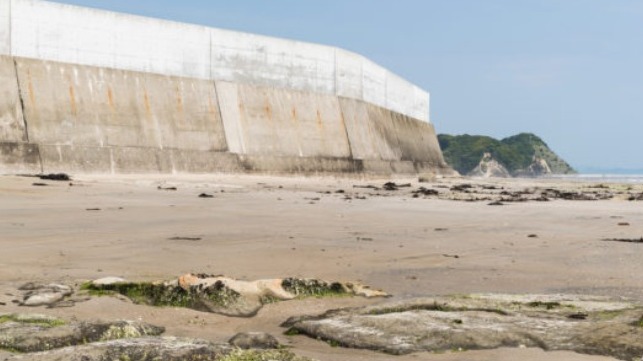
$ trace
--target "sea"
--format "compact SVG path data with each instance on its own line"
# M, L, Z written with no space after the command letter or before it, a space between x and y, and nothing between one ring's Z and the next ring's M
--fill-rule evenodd
M614 183L637 184L643 184L643 174L578 174L574 175L554 175L547 178L559 179L582 182L593 183Z

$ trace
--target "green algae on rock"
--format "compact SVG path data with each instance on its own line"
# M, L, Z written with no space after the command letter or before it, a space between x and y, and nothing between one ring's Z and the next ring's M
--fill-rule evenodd
M253 281L242 281L220 276L213 276L201 274L187 274L175 280L164 282L130 282L114 278L115 282L106 282L99 280L83 284L80 288L91 295L100 296L116 294L124 295L136 303L156 306L183 307L205 312L209 312L238 317L253 317L266 304L282 301L312 297L356 296L369 297L387 297L386 293L368 287L357 283L330 282L314 279L291 278L281 279L269 279Z
M60 319L41 315L19 314L0 315L0 349L8 350L14 352L38 352L76 345L82 345L87 343L127 338L133 338L159 335L164 332L164 328L140 322L128 321L104 322L100 321L90 322L66 322Z
M332 310L318 316L292 318L281 326L290 327L289 335L303 334L340 346L375 350L391 354L405 354L425 351L444 352L454 350L494 349L504 347L535 347L547 350L568 351L613 357L624 360L640 359L643 354L643 329L641 325L643 306L635 302L592 296L564 295L513 295L482 294L476 295L442 297L401 301L354 309Z

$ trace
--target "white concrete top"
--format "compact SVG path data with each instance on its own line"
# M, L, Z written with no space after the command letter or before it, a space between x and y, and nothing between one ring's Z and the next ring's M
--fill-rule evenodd
M360 55L334 47L156 19L36 0L0 0L0 54L77 64L156 73L165 75L248 83L329 94L363 100L424 121L429 121L429 94L425 91Z

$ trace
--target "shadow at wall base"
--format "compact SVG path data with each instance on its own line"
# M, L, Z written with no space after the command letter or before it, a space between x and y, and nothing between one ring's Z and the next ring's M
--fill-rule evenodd
M107 147L33 144L29 143L0 142L0 174L44 173L97 174L136 174L140 173L157 174L190 173L198 174L213 173L246 173L308 175L343 175L355 174L372 175L416 175L427 171L439 174L450 174L451 170L447 165L428 162L373 160L363 160L347 158L319 157L290 157L251 155L242 155L226 152L138 147Z

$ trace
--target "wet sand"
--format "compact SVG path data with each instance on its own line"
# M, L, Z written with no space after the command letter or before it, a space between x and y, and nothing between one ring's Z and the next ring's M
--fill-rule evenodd
M291 316L321 313L329 309L383 302L358 298L312 299L266 305L255 318L232 318L182 309L142 307L113 298L94 299L69 308L47 309L24 309L12 304L17 286L32 281L77 284L83 281L115 275L131 280L167 280L189 272L219 274L247 280L293 276L361 282L386 291L398 298L479 292L530 293L573 293L627 297L643 301L643 244L602 241L607 238L640 238L643 234L642 202L630 202L619 196L612 200L582 201L519 202L490 207L487 201L469 202L424 197L413 198L411 192L424 185L445 192L455 183L485 184L515 190L537 187L578 189L587 185L556 180L441 180L436 183L417 183L417 179L396 179L398 183L412 183L412 187L394 191L354 188L354 184L381 186L387 179L369 179L215 175L209 176L80 176L69 182L41 181L49 186L35 187L36 178L0 176L0 303L0 312L29 311L80 319L140 319L167 327L167 334L225 341L239 331L268 331L300 354L323 360L541 360L606 360L610 359L560 352L544 354L541 350L510 349L432 354L427 353L396 357L365 351L336 348L302 336L284 336L279 324ZM198 198L204 192L214 198ZM165 191L158 186L178 188Z

